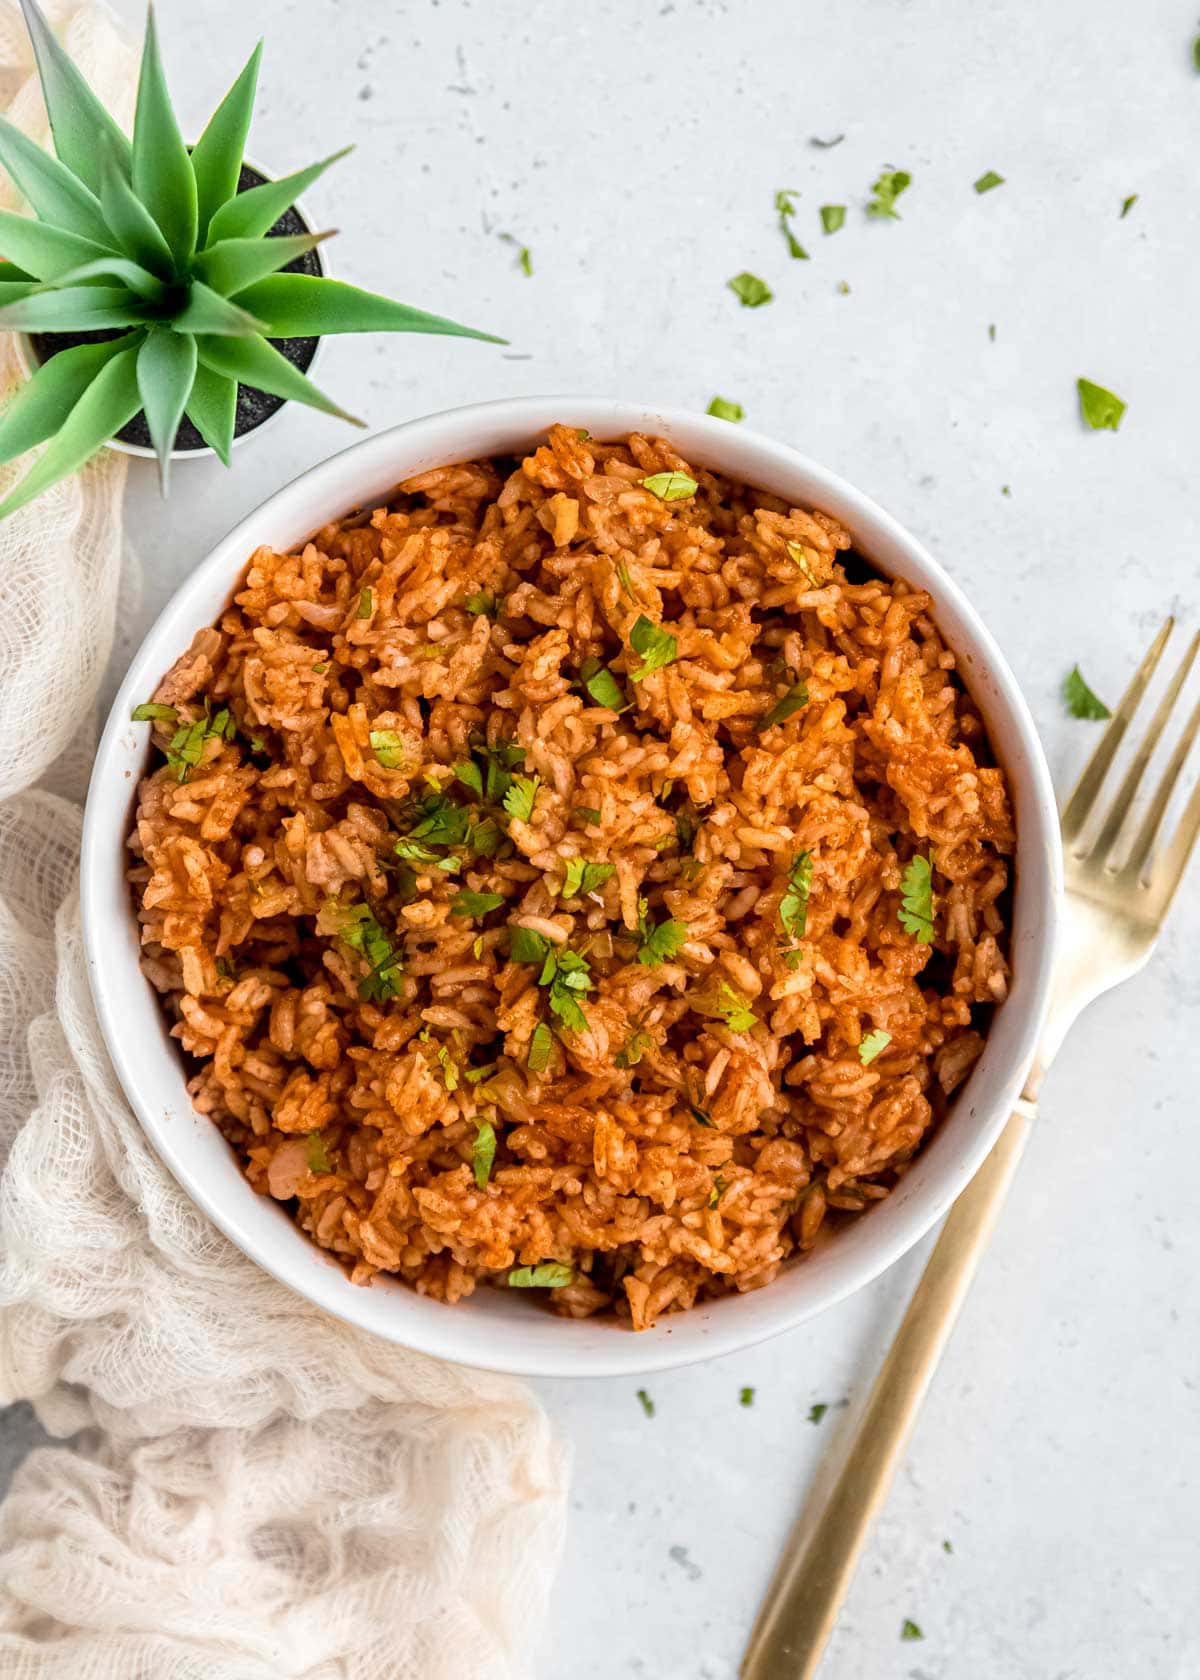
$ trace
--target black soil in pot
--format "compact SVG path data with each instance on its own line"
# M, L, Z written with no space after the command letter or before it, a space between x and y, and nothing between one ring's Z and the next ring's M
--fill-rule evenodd
M240 437L258 427L288 400L239 384L236 409L235 436ZM123 336L125 328L90 332L29 334L32 351L40 364L58 352L87 343L99 342ZM319 340L315 337L271 339L273 346L302 372L311 365ZM144 415L138 412L115 436L120 441L149 448L153 445ZM289 207L270 229L268 236L296 235L312 231L295 207ZM208 446L186 414L177 429L174 448L185 451L201 451ZM324 273L318 250L311 250L287 265L279 272L296 272L318 276ZM239 179L239 193L264 183L266 176L244 164Z

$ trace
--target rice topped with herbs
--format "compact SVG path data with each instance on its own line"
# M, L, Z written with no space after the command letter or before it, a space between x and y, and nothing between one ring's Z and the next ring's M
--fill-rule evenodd
M256 1189L288 1205L300 1227L365 1283L382 1270L451 1303L483 1283L520 1288L572 1317L613 1310L636 1329L707 1296L761 1287L840 1219L861 1213L895 1185L980 1053L989 1010L1006 995L1007 862L1015 837L1006 784L921 591L873 575L835 520L688 465L663 440L637 435L609 444L560 425L528 457L451 465L407 481L381 506L325 527L297 552L257 551L218 625L201 632L143 708L163 758L139 789L132 876L149 974L188 1057L194 1105L220 1127Z

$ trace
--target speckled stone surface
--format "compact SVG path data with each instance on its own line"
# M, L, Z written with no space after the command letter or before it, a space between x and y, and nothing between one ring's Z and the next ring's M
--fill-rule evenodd
M1119 6L942 3L615 0L590 8L548 0L258 0L159 1L164 50L188 121L203 118L261 31L268 42L252 156L282 172L354 140L359 148L307 195L314 224L343 229L328 249L333 272L509 336L508 349L433 339L339 339L324 346L319 380L374 427L472 399L578 389L704 407L715 392L742 402L753 425L794 443L869 491L928 543L983 610L1020 677L1062 784L1086 756L1095 728L1064 716L1058 685L1075 659L1111 700L1166 610L1200 624L1200 500L1196 488L1199 79L1189 64L1193 13L1166 0ZM1200 1220L1193 1164L1200 1136L1200 872L1195 873L1152 968L1090 1010L1054 1070L1023 1172L829 1652L823 1680L1193 1680L1200 1671L1200 1325ZM732 1680L755 1607L805 1486L874 1368L920 1264L918 1255L812 1326L745 1355L652 1380L652 1420L627 1382L543 1383L543 1399L576 1451L570 1534L538 1680ZM147 573L131 641L214 539L266 493L354 438L327 417L291 410L224 473L214 464L178 464L170 506L158 503L152 467L134 464L128 521ZM1130 405L1119 435L1082 430L1073 385L1080 374L1114 388ZM913 172L899 223L867 222L865 190L885 163ZM813 260L788 260L771 204L781 186L800 192L796 230ZM741 309L724 282L743 268L764 276L777 294L769 308ZM844 230L822 236L817 206L848 204ZM989 168L1007 184L982 197L971 186ZM530 279L501 233L531 248ZM925 1638L900 1641L906 1616Z

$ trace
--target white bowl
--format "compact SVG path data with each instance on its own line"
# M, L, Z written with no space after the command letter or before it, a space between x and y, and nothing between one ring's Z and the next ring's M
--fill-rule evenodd
M124 678L98 749L85 817L82 852L82 908L90 977L99 1017L121 1083L151 1142L184 1188L241 1249L290 1287L339 1317L392 1341L463 1364L522 1374L581 1376L651 1371L733 1351L793 1327L866 1284L908 1250L947 1210L982 1162L1005 1123L1030 1067L1044 1016L1062 891L1059 830L1049 774L1028 708L988 630L946 573L903 528L860 492L797 452L735 424L683 411L644 408L603 398L530 397L472 406L419 419L370 438L307 472L245 519L196 570L159 617ZM848 526L857 547L883 574L898 575L932 592L937 622L982 713L1015 798L1018 838L1010 995L996 1013L983 1055L946 1119L891 1196L763 1290L703 1304L637 1335L610 1320L568 1321L541 1309L520 1293L482 1289L452 1308L390 1279L359 1288L299 1231L281 1205L252 1191L217 1128L190 1108L183 1058L169 1035L159 1000L139 969L137 931L126 874L134 791L147 766L149 728L129 719L199 628L218 618L250 553L261 544L287 549L330 520L381 497L399 480L462 459L522 452L555 421L585 428L602 440L636 431L667 436L686 458L803 505L824 509Z

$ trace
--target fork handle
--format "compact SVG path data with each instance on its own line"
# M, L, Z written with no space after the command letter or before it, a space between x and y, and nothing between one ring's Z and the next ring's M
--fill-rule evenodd
M741 1680L812 1680L869 1533L883 1505L933 1375L957 1319L1024 1150L1036 1111L1035 1103L1022 1097L990 1155L951 1209L873 1387L831 1489L818 1507L811 1498L795 1525L752 1632L740 1670Z

